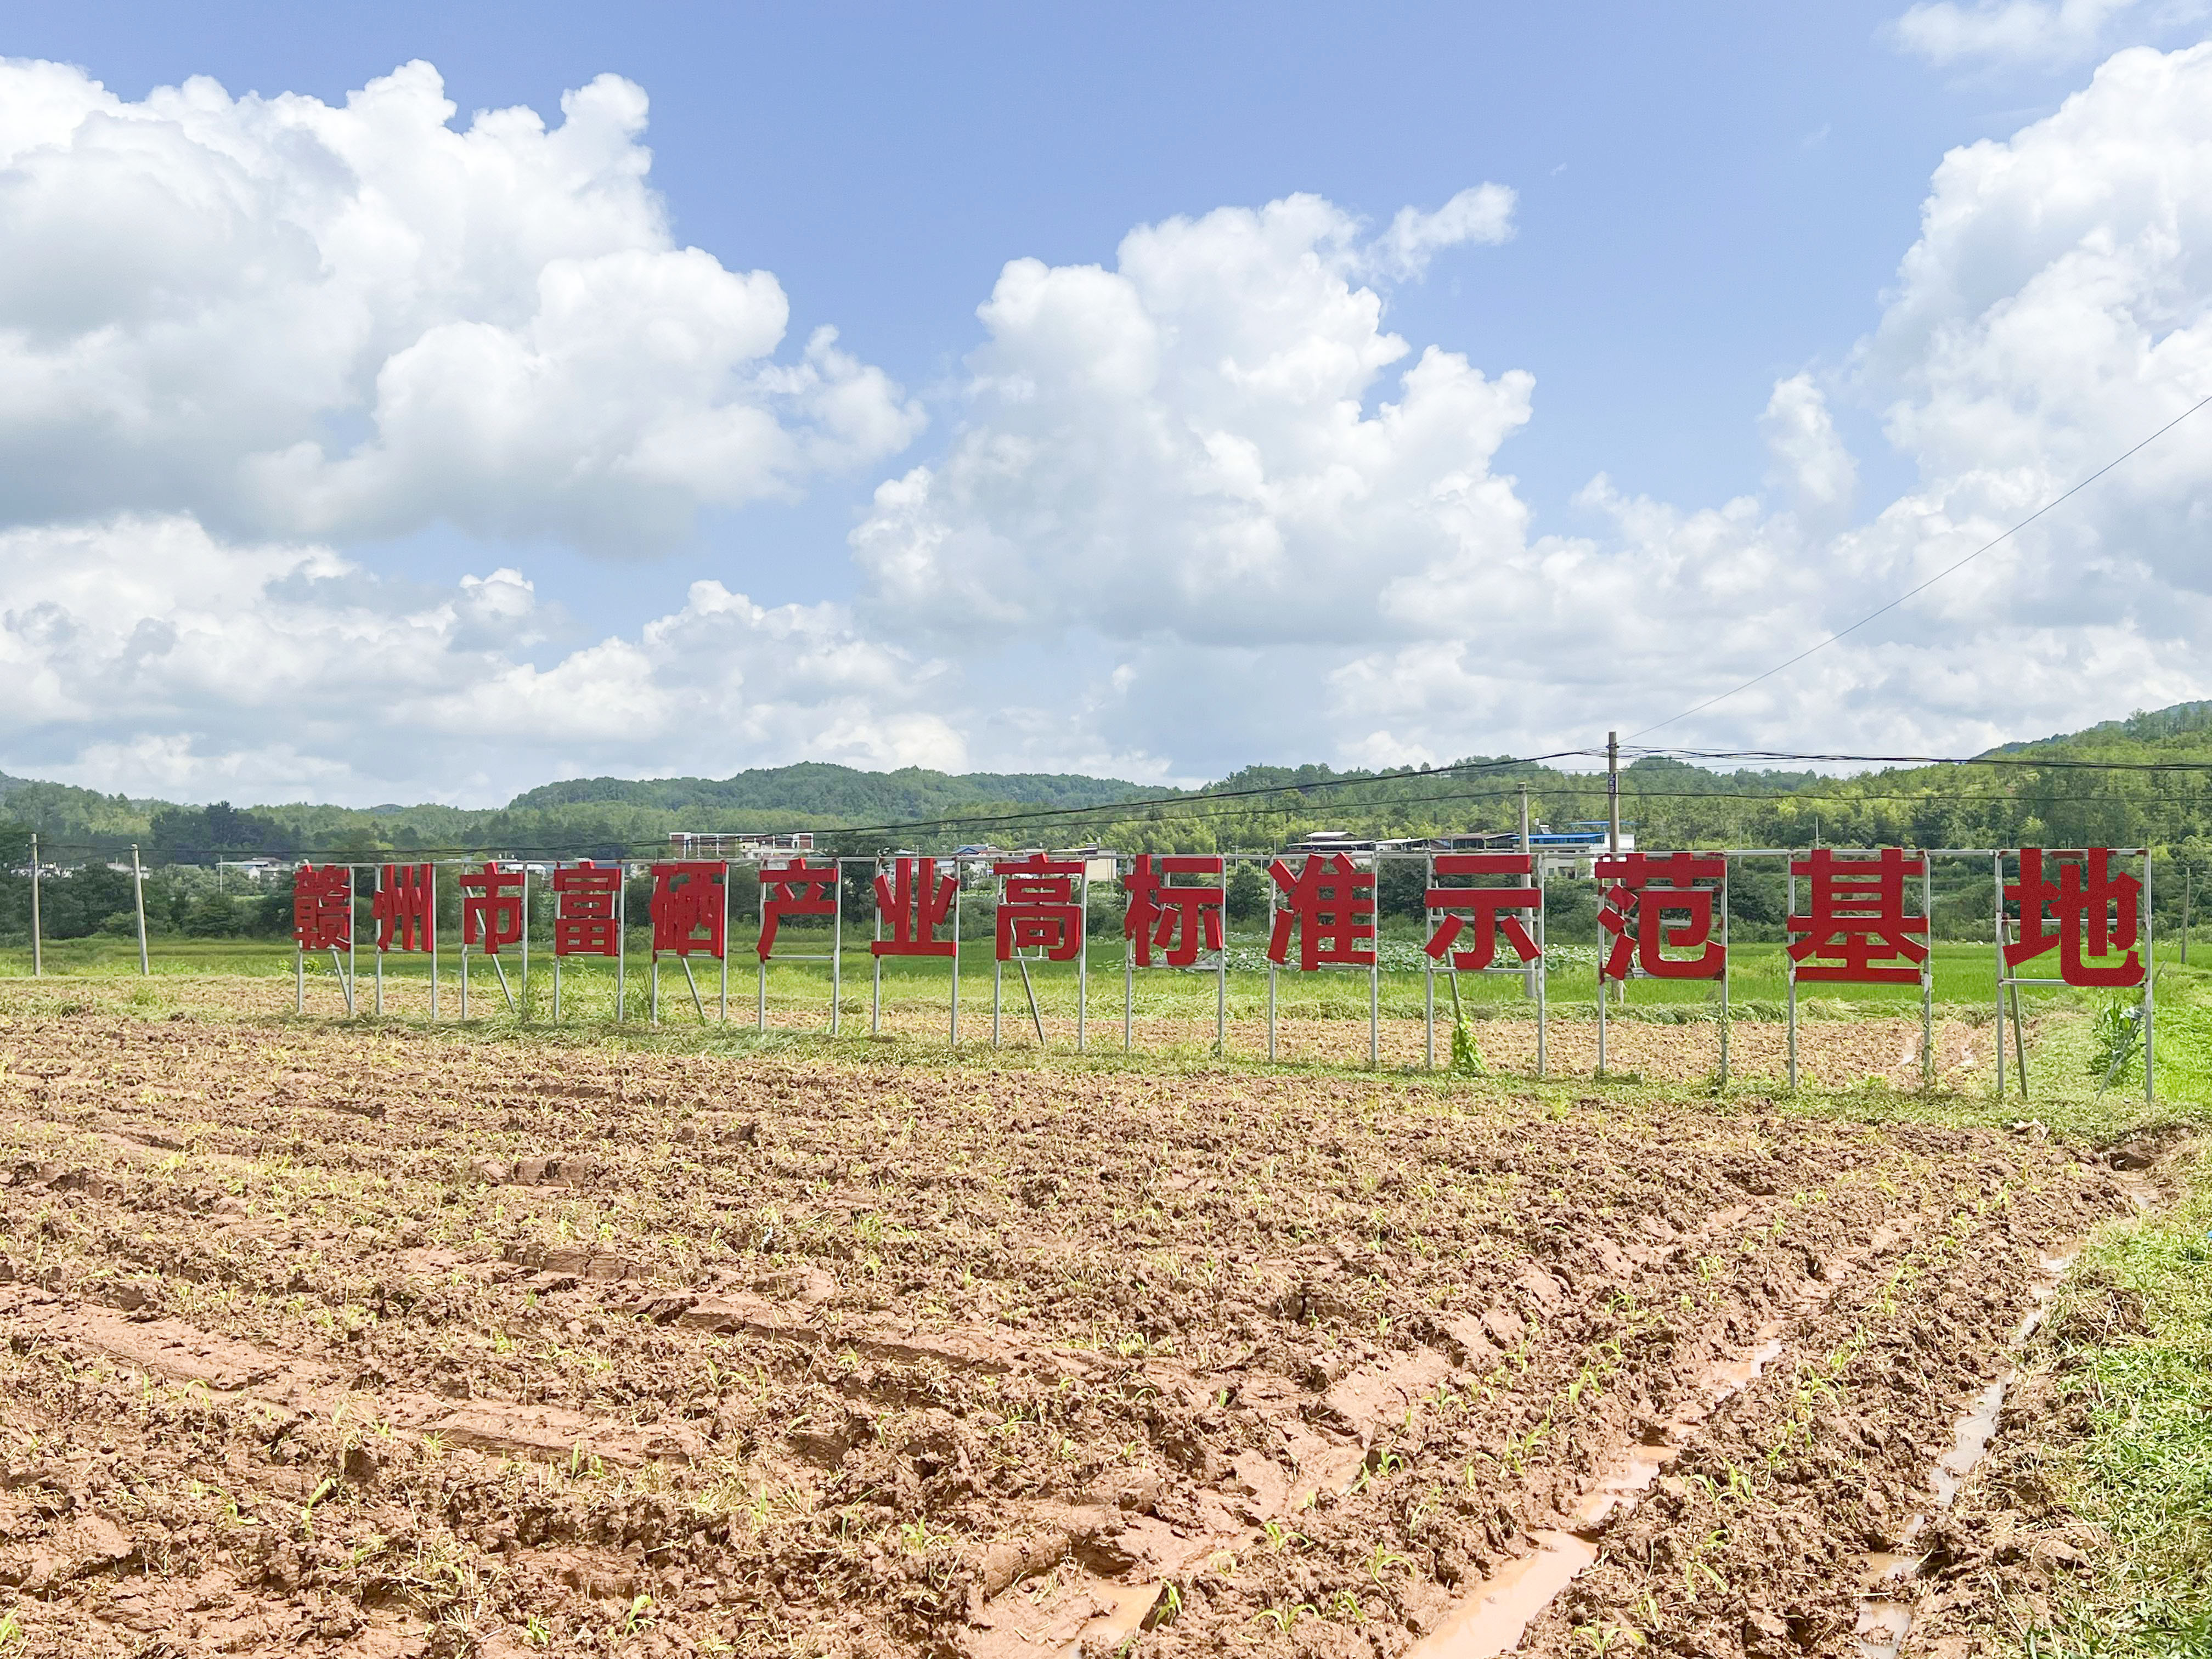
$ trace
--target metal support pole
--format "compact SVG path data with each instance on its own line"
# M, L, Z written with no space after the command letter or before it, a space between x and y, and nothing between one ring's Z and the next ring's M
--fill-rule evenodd
M1432 1073L1436 1070L1436 1030L1434 991L1436 959L1425 951L1424 980L1425 999L1425 1058L1426 1069ZM1425 937L1433 938L1437 926L1437 913L1426 904L1426 891L1435 885L1434 854L1425 855L1425 901L1423 908L1423 931Z
M2144 939L2144 970L2142 1018L2146 1104L2154 1104L2154 1060L2155 956L2154 946L2154 911L2153 904L2153 851L2146 846L2143 855L2144 864L2142 905L2142 922Z
M1794 1093L1799 1086L1796 979L1796 963L1785 948L1784 958L1786 993L1787 1048L1786 1071L1788 1089ZM1785 917L1796 915L1796 878L1794 870L1787 876L1787 905Z
M1730 974L1733 956L1729 950L1729 863L1724 852L1720 893L1723 966L1720 988L1719 1085L1724 1091L1729 1083L1730 1055Z
M1549 968L1543 873L1540 860L1531 859L1538 898L1536 920L1538 951L1535 976L1538 1009L1537 1073L1540 1081L1547 1077L1547 1019Z
M957 1048L958 1038L961 922L961 860L957 854L952 860L955 890L953 903L953 945L948 1042L950 1047ZM925 894L922 900L926 915L928 896Z
M723 911L720 966L719 1020L726 1028L728 1024L728 956L731 893L730 865L726 860L723 863L723 886L722 897Z
M137 844L131 847L135 903L142 977L150 975L147 928L143 897L143 872Z
M648 1029L658 1030L659 1024L659 974L658 970L659 951L655 947L649 951L649 985Z
M374 1014L380 1020L385 1014L384 984L385 951L380 939L376 949L374 997ZM374 890L378 896L381 895L385 866L377 866Z
M1229 945L1228 919L1226 906L1229 865L1225 858L1221 860L1222 902L1220 907L1221 950L1218 952L1217 972L1217 1028L1215 1054L1217 1058L1225 1057L1226 1026L1226 993L1228 982Z
M839 1036L842 1009L842 860L832 859L838 875L832 887L836 898L833 911L833 930L831 960L832 1000L830 1033L833 1038Z
M2005 1089L2005 1002L2006 976L2004 957L2007 933L2004 913L2002 851L1991 852L1995 901L1993 931L1995 944L1995 1084L1996 1098L2002 1100Z
M1922 975L1923 1006L1922 1082L1923 1091L1933 1090L1936 1079L1936 1065L1933 1047L1932 994L1935 970L1932 880L1933 859L1924 848L1920 854L1923 864L1923 915L1926 926L1927 956L1923 961Z
M30 913L33 977L43 975L40 910L40 882L39 837L34 834L31 836Z
M763 1035L766 1030L766 983L768 969L767 957L759 955L757 948L757 1030ZM766 915L766 884L764 881L758 885L758 924L762 935L765 934ZM726 982L726 963L724 975Z
M350 865L348 868L348 897L349 901L347 960L345 975L347 1010L349 1018L356 1016L357 961L357 867Z
M1519 791L1519 849L1524 858L1533 857L1528 791L1525 785ZM1538 995L1538 982L1545 968L1540 956L1539 963L1533 968L1523 971L1523 1000L1534 1000ZM1532 859L1531 875L1534 874ZM1433 873L1431 860L1431 880Z
M615 1014L616 1024L620 1026L625 1019L627 977L626 966L626 915L627 868L625 861L618 860L617 865L617 880L616 897L617 951L617 979Z
M1376 962L1370 966L1370 1069L1379 1069L1379 1025L1380 941L1378 938Z
M459 948L460 974L459 978L459 1018L464 1024L469 1019L469 999L470 980L469 966L470 956L467 941L465 934Z
M431 940L430 988L429 1007L431 1021L436 1022L439 1013L439 988L438 913L436 894L435 864L428 866L428 905L429 912L428 930Z
M871 1036L880 1036L881 1024L883 959L881 954L872 948ZM882 936L882 907L879 902L872 905L872 944L880 943ZM874 863L874 880L882 880L884 860L878 855Z
M1079 887L1079 921L1077 1049L1079 1054L1085 1052L1087 1045L1088 905L1089 860L1085 858Z

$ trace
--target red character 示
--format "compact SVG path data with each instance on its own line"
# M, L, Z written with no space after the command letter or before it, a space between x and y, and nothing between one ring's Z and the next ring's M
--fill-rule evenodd
M481 872L471 870L457 878L462 896L462 941L465 945L478 944L486 954L496 956L502 946L520 943L523 934L522 872L501 871L495 862L488 861Z
M1523 963L1536 961L1540 951L1522 916L1498 914L1509 910L1534 912L1540 902L1540 891L1532 884L1510 886L1431 886L1425 890L1425 906L1445 915L1425 947L1431 957L1442 961L1449 951L1451 965L1456 970L1480 971L1489 967L1494 959L1497 933L1501 931ZM1472 853L1438 854L1434 860L1434 873L1439 877L1513 877L1526 884L1534 874L1534 857L1526 854ZM1451 949L1464 928L1473 929L1473 943L1464 950Z
M935 860L926 857L902 857L893 860L891 873L876 875L873 884L878 916L890 927L890 937L872 941L871 952L877 956L954 957L957 946L951 939L939 940L933 936L951 909L958 885L953 875L937 876Z
M993 872L1005 880L997 914L995 950L998 961L1008 961L1018 948L1042 948L1050 962L1073 961L1081 951L1084 941L1084 907L1076 890L1085 867L1081 862L1054 861L1041 851L1020 861L994 863Z
M684 957L698 952L720 960L725 954L726 912L726 865L706 861L679 861L654 864L651 868L654 884L650 901L653 951Z
M1166 948L1165 963L1173 968L1194 966L1200 950L1218 951L1224 950L1224 861L1220 856L1137 856L1133 870L1120 879L1128 896L1124 927L1138 966L1150 967L1154 946ZM1212 878L1210 884L1174 884L1176 876Z
M2057 946L2060 957L2060 977L2069 987L2128 988L2143 983L2144 969L2136 947L2139 938L2142 884L2136 878L2110 872L2111 848L2090 848L2078 854L2059 854L2057 882L2045 875L2043 849L2027 848L2019 851L2019 879L2002 887L2004 899L2019 904L2022 938L2004 946L2004 962L2008 971ZM2125 953L2119 964L2090 967L2086 957L2106 957L2117 950Z
M1838 857L1832 848L1818 848L1807 859L1790 862L1790 874L1808 878L1807 912L1788 917L1789 953L1797 980L1901 984L1917 983L1928 957L1928 917L1906 915L1905 878L1925 874L1924 860L1906 858L1899 848L1882 848L1877 857Z
M352 929L352 884L349 869L334 865L319 869L303 863L295 874L294 901L294 936L302 951L344 950L350 947Z
M621 867L585 860L574 866L557 867L551 874L550 885L556 897L556 913L553 921L554 952L556 957L583 956L617 957L621 951L618 921L618 900L623 874Z
M1269 960L1279 965L1285 962L1291 931L1295 925L1300 938L1300 971L1310 971L1325 963L1373 968L1375 964L1375 872L1358 869L1347 854L1309 854L1295 875L1280 859L1270 864L1270 875L1283 895L1282 908L1274 912L1267 952Z
M834 917L837 913L839 866L834 861L818 865L809 864L803 856L785 866L763 867L760 873L762 911L757 954L763 962L770 958L781 920L800 917Z
M376 948L380 951L435 951L434 866L426 863L413 865L386 865L382 867L371 911L378 928Z
M1716 887L1697 885L1698 881L1718 882L1725 877L1725 860L1686 853L1647 854L1641 851L1596 859L1594 868L1598 881L1612 884L1601 903L1598 918L1603 929L1614 937L1610 951L1600 963L1602 977L1625 981L1633 966L1653 977L1716 978L1725 971L1725 949L1711 938ZM1668 957L1662 948L1702 949L1696 957Z

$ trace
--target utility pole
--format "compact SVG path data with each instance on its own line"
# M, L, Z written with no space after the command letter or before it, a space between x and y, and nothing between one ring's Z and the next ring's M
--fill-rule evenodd
M1609 821L1608 839L1608 854L1616 857L1620 854L1620 823L1619 790L1619 743L1617 732L1609 732L1607 741L1607 787Z
M1521 854L1530 860L1530 874L1533 878L1536 874L1530 831L1530 815L1528 787L1523 784L1519 791L1519 839ZM1537 994L1536 974L1546 970L1540 951L1539 961L1535 967L1524 970L1523 976L1524 997L1533 1000ZM1540 896L1539 902L1540 914L1540 881L1537 884ZM1540 919L1539 933L1540 938L1541 929Z

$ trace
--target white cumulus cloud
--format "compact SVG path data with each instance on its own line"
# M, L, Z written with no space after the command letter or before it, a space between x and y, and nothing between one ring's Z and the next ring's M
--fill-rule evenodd
M1887 27L1888 38L1899 48L1939 66L1975 61L2051 65L2075 62L2095 53L2115 23L2125 16L2151 12L2163 21L2200 14L2202 6L2177 0L2162 6L2145 6L2138 0L1929 0L1912 6Z

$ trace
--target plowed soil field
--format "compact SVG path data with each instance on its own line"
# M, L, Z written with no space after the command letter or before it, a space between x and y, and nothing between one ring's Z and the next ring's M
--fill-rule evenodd
M1911 1531L1959 1411L1992 1380L2052 1258L2125 1201L2104 1167L2044 1139L1905 1125L1862 1128L1748 1105L1366 1080L735 1058L84 1012L0 1019L0 1597L27 1654L196 1654L1447 1655L1485 1652L1483 1598L1588 1561L1565 1592L1534 1601L1524 1651L1850 1654L1864 1558Z

